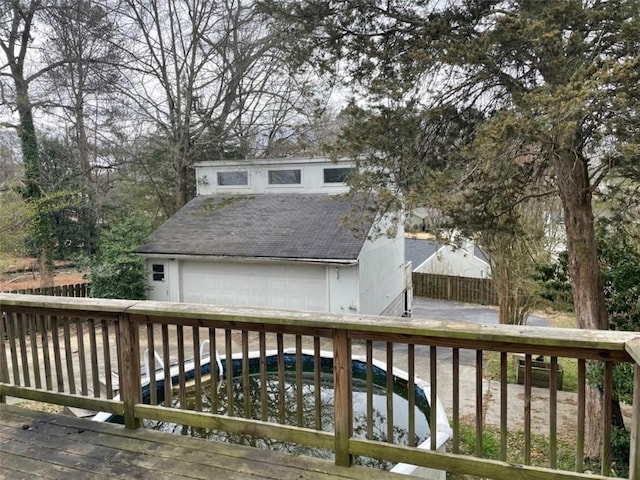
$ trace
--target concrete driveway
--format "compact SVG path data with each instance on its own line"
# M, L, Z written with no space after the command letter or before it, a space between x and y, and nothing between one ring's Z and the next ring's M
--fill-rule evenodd
M414 297L413 302L412 317L415 319L424 319L435 320L469 322L479 324L498 324L498 307L471 304L429 299L421 297ZM527 326L549 326L548 320L542 317L530 315L527 321Z
M429 299L421 297L413 297L412 320L418 320L422 319L473 323L478 324L498 324L498 308L493 306L486 306L456 302ZM460 365L472 366L476 364L476 350L460 349ZM452 358L452 348L440 347L437 350L437 358L439 362L451 363ZM549 326L548 320L542 317L530 315L528 319L527 326ZM429 346L416 346L416 354L429 356ZM406 344L394 344L394 351L406 351Z

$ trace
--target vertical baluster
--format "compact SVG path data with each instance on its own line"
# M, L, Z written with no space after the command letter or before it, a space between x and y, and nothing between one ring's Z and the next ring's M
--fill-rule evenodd
M115 336L116 354L116 364L118 380L119 385L118 386L119 392L122 388L121 383L121 379L123 379L123 369L122 360L123 356L122 351L122 341L120 327L121 317L119 316L114 323Z
M76 393L75 384L75 377L72 353L71 341L70 324L70 320L68 317L64 317L63 322L63 327L65 350L65 358L66 362L67 378L69 389L69 393L74 394Z
M268 421L268 405L267 382L267 373L266 350L266 336L265 332L259 332L259 347L260 365L259 363L260 371L260 385L261 421Z
M459 348L452 348L452 407L453 417L452 421L453 441L453 453L459 453L460 431L460 396L459 392L460 388L460 376L459 372L460 360L460 353Z
M157 394L157 383L156 372L157 368L155 356L155 342L153 328L153 323L146 323L147 343L148 370L147 375L149 378L149 385L150 405L158 405Z
M634 379L632 413L632 421L630 447L630 469L629 476L630 480L640 480L640 365L636 363L634 370Z
M584 464L585 426L586 412L586 363L584 359L578 359L578 376L577 380L578 390L577 434L576 451L576 472L583 472Z
M98 362L98 354L95 321L92 317L91 319L88 319L89 330L90 350L91 364L93 387L94 393L94 397L98 398L101 396L100 389L99 371Z
M501 352L500 355L500 418L500 460L505 461L507 460L507 444L508 424L507 420L508 404L508 389L507 385L508 365L508 357L506 352Z
M531 393L532 387L532 359L530 353L525 356L525 388L524 411L524 464L530 465L531 461L531 405L532 397Z
M285 394L286 396L284 377L285 372L284 357L284 352L283 335L279 333L276 335L277 341L277 354L279 391L278 396L279 423L284 424L285 422Z
M296 361L296 391L297 413L297 425L300 427L305 427L304 423L303 384L303 373L302 350L302 339L301 335L295 335Z
M64 392L64 378L62 364L61 351L60 346L58 316L51 316L51 330L53 349L55 369L56 373L57 392Z
M408 423L408 446L416 447L415 421L415 344L409 344L408 347ZM430 430L433 435L434 427L430 425Z
M210 327L208 330L209 338L209 346L211 381L210 385L211 405L211 410L214 414L218 414L218 383L224 372L218 370L217 355L216 332L215 328Z
M314 337L314 383L315 405L314 403L315 411L315 427L318 431L322 429L321 387L321 367L320 344L320 337Z
M164 397L164 407L172 407L172 380L170 370L171 363L170 356L170 351L169 330L167 324L162 324L161 327L162 342L163 356L163 375Z
M482 437L483 429L483 350L476 350L476 451L475 453L477 457L482 457L483 447L483 441Z
M35 319L35 315L32 314L28 315L29 329L30 344L32 360L32 365L35 387L38 388L42 388L42 387L39 356L38 352L37 337L37 331Z
M104 318L101 323L102 346L104 365L104 370L106 390L106 395L108 399L112 399L114 395L113 380L111 361L111 354L108 321Z
M242 330L242 379L242 385L244 401L244 414L245 418L251 418L252 415L251 410L251 396L250 387L249 364L249 349L248 330Z
M201 370L200 334L199 327L194 325L192 328L192 342L194 365L194 377L195 401L194 406L196 411L202 411L202 393Z
M41 337L41 342L43 355L45 378L45 385L47 390L49 391L53 390L52 374L50 356L48 336L49 336L48 330L49 330L48 326L50 322L46 321L45 316L41 314L38 318ZM4 338L3 335L0 334L0 338Z
M78 352L78 357L80 374L81 388L81 394L86 396L88 393L88 380L86 359L86 355L84 343L84 329L83 320L79 318L76 318L76 332Z
M234 395L233 388L234 384L233 373L232 344L232 333L230 329L225 329L225 347L226 369L227 398L227 415L232 416L234 415Z
M437 389L437 350L436 346L430 346L430 416L429 420L431 436L430 447L433 452L435 453L437 444L436 442L437 438Z
M18 349L16 340L18 335L17 328L17 313L7 313L7 326L11 359L13 378L13 385L21 385L18 357Z
M373 422L374 424L373 414L373 344L371 340L366 340L366 365L367 399L366 403L367 407L367 439L373 440Z
M604 410L602 418L602 433L601 474L604 476L610 476L611 458L612 413L613 387L613 362L607 360L605 364L603 384L604 392L603 398Z
M394 443L394 423L393 400L393 342L386 342L386 405L387 409L386 416L387 426L386 441L390 443Z
M557 377L558 363L556 355L550 358L549 396L549 435L549 455L550 467L554 469L557 468Z
M185 365L184 327L178 324L176 328L178 356L178 372L179 394L180 409L187 409L186 394Z
M13 385L20 385L20 369L18 363L18 346L15 339L18 337L17 326L18 322L16 313L7 313L7 334L9 338L9 351L11 355L11 370L13 374Z
M24 383L25 387L31 387L30 374L29 369L28 356L26 344L26 333L27 328L26 321L23 314L18 313L18 325L19 339L21 360Z
M7 354L5 344L5 318L0 310L0 382L5 383L10 383ZM0 403L6 403L6 396L0 393Z

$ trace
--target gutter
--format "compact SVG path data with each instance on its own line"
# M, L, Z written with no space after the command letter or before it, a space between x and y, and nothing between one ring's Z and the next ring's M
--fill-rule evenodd
M214 255L174 254L176 253L155 253L133 252L138 255L147 258L177 259L184 260L197 260L218 261L228 263L297 263L319 265L330 265L351 266L358 265L359 259L333 259L329 258L323 259L288 257L242 257L236 256Z

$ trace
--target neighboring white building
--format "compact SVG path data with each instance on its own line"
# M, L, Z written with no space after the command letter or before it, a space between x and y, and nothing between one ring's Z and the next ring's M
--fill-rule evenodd
M364 217L357 232L344 225L344 218L355 211L369 211L367 201L345 195L349 190L343 179L353 167L352 163L344 161L333 163L326 159L279 159L273 160L202 162L195 167L199 195L149 236L136 252L146 258L149 274L149 300L346 313L401 315L408 309L406 264L404 258L403 229L399 228L396 237L380 236L369 240L373 219Z
M453 276L479 278L490 278L491 272L490 260L487 254L471 240L464 240L461 245L449 244L439 245L431 240L407 240L408 248L415 252L412 266L414 272ZM428 256L419 257L420 252L428 252Z

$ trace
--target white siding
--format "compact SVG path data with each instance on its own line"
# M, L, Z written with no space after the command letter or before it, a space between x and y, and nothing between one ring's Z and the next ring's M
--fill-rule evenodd
M328 305L326 266L210 262L204 261L183 261L181 269L181 301L188 303L203 303L230 306L241 306L314 311L327 311Z
M328 266L327 269L329 281L329 291L330 311L334 313L357 313L360 309L360 299L358 283L358 265L351 266Z
M379 315L405 291L404 253L404 230L400 227L395 238L388 238L385 234L374 240L366 240L359 259L360 267L359 271L360 305L359 313L366 314Z
M490 267L488 263L474 256L472 248L456 247L449 245L444 245L436 253L415 269L416 272L442 275L477 278L490 278Z

